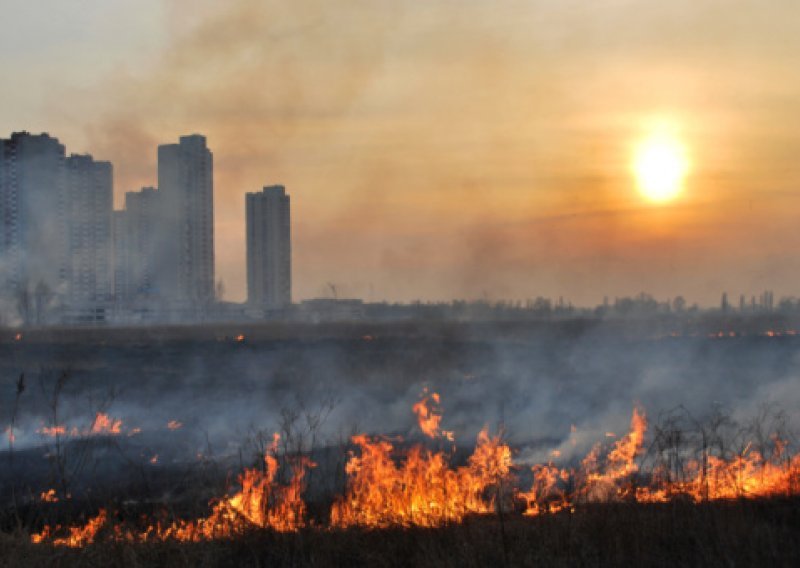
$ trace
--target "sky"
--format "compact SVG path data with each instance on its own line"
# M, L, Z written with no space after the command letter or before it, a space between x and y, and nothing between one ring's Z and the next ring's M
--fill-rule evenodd
M334 284L340 296L391 301L559 297L584 305L646 291L662 299L683 295L687 300L713 306L725 290L732 298L774 289L775 297L800 295L800 107L800 3L793 0L675 0L668 2L621 0L292 0L0 0L0 138L19 130L52 133L71 151L114 162L116 206L121 208L125 192L156 184L156 146L193 132L206 135L215 160L215 236L217 272L231 301L245 298L244 194L274 183L284 184L292 199L294 300L325 296ZM658 128L667 128L684 149L689 169L676 199L656 204L639 193L632 165L638 145Z

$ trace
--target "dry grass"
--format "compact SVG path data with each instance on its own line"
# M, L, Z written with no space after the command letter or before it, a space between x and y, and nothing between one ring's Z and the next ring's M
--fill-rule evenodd
M629 504L605 504L586 506L575 513L533 518L514 517L506 520L504 532L495 518L472 518L460 524L438 529L411 529L330 531L310 529L294 534L280 534L269 531L256 531L228 540L193 544L187 543L131 544L103 542L78 550L29 545L24 533L0 535L0 566L299 566L435 566L440 567L507 566L800 566L800 499L773 499L764 501L719 502L700 505L678 502L655 505Z

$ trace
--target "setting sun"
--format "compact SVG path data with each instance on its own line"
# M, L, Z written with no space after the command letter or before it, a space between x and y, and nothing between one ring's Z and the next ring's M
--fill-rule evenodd
M659 133L652 135L646 139L637 147L634 160L634 170L640 192L649 200L660 203L671 200L679 194L682 188L682 183L688 169L688 163L683 145L678 140L668 135Z

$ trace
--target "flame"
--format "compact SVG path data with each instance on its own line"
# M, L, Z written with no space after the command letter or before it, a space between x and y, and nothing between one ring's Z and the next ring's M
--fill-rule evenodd
M479 433L476 448L465 467L452 468L446 455L441 452L432 452L419 445L410 448L404 461L397 465L393 459L394 446L388 441L360 435L353 438L353 443L360 449L360 456L352 452L346 468L349 479L346 494L334 504L331 514L331 525L340 528L356 525L371 527L406 526L413 525L431 527L462 520L468 514L493 512L503 483L509 475L511 464L510 448L502 443L499 436L492 438L485 429Z
M89 433L95 435L105 434L116 435L121 433L122 421L110 418L107 414L98 412L90 429Z
M162 541L171 540L196 542L229 537L252 528L267 528L281 532L296 531L305 526L306 506L301 496L305 488L305 471L314 465L308 458L302 457L290 460L291 479L286 485L277 480L279 465L276 455L279 437L276 433L272 444L264 457L263 468L246 469L238 479L242 489L232 496L221 499L212 504L211 514L207 517L191 521L176 521L168 525L151 522L143 532L137 533L114 526L108 531L114 540L133 541ZM31 536L32 543L49 543L56 546L82 547L93 542L98 532L110 522L105 510L101 511L84 526L68 527L66 537L56 537L56 533L64 531L61 526L46 526L42 531Z
M56 490L52 488L48 490L41 492L40 497L40 501L45 502L52 503L60 501L56 495Z
M440 425L442 417L439 394L435 392L428 394L428 390L424 389L423 394L423 398L412 406L412 410L417 417L419 427L425 435L431 438L443 437L451 441L454 439L452 432L440 430Z
M54 527L47 526L39 533L31 535L31 542L35 544L39 543L48 542L56 546L63 546L75 548L85 547L87 545L93 543L99 531L107 523L107 514L105 510L101 509L96 517L92 518L84 526L69 527L67 536L63 537L55 537L54 533L58 531L61 527L57 525Z
M87 429L80 430L76 427L69 428L65 425L61 424L50 426L43 426L35 431L39 434L47 437L68 436L72 437L106 435L119 435L122 431L122 421L117 419L111 418L107 413L97 412L91 426Z
M511 450L500 435L491 436L486 428L479 432L474 451L463 465L452 465L453 453L430 449L425 443L405 447L386 438L356 435L344 469L347 477L345 492L336 498L331 508L329 528L340 529L355 526L374 528L421 526L434 527L463 521L467 516L511 510L516 504L525 505L524 514L530 516L574 511L584 503L623 501L646 503L661 502L680 496L697 502L800 494L800 454L790 455L788 441L773 435L770 452L764 455L748 444L735 454L715 454L705 447L697 459L687 460L680 475L660 464L643 472L644 446L648 425L644 411L634 407L628 434L595 445L576 468L561 468L552 462L531 466L533 481L525 492L518 485ZM103 511L80 527L48 526L30 537L33 543L47 543L58 546L83 547L97 540L98 536L124 542L204 541L231 537L256 528L289 533L310 525L304 496L306 472L315 465L305 456L281 456L278 451L280 438L276 433L259 467L245 469L238 479L240 489L233 494L212 501L210 515L194 520L178 520L171 523L149 521L144 532L124 528ZM432 438L441 437L440 399L436 393L425 394L413 408L423 430ZM53 489L42 492L40 499L50 503L58 499ZM574 443L577 429L572 425L570 439ZM552 459L561 457L559 450L551 452Z
M170 420L167 424L167 428L171 430L175 430L180 429L183 425L182 423L176 420Z
M62 425L57 425L49 427L45 426L36 430L36 432L44 436L51 437L61 436L65 435L67 431L66 426Z

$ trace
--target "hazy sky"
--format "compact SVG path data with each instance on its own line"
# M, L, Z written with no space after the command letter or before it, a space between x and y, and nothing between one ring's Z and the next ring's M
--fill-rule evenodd
M125 193L156 182L156 146L191 132L204 133L214 154L217 270L232 300L244 298L244 193L275 183L285 184L292 197L295 299L324 295L329 281L345 295L377 299L521 298L562 295L580 304L646 291L664 299L681 293L694 302L715 303L724 289L733 297L773 288L776 296L800 294L800 2L793 0L516 0L190 0L0 0L0 137L17 130L50 131L72 150L114 162L117 206ZM634 149L656 124L668 124L686 147L691 166L680 198L657 206L641 198L630 169Z

